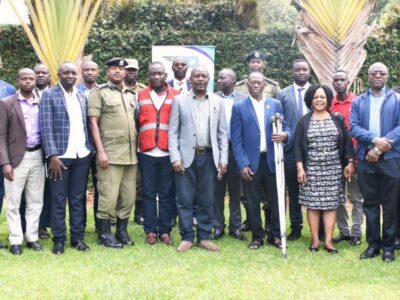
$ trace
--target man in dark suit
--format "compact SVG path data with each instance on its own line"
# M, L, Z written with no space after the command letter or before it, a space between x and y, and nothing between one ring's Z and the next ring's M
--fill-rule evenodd
M226 188L228 184L229 198L229 231L230 235L239 240L245 240L246 238L240 230L241 222L240 197L241 195L241 178L239 172L236 167L236 163L234 160L230 140L230 122L233 104L247 97L248 96L235 90L235 86L237 79L236 73L231 69L222 69L218 75L217 84L220 91L215 94L224 99L225 112L228 132L229 145L228 168L227 175L217 182L214 197L214 230L212 238L216 240L220 238L224 235L225 226L224 208Z
M389 74L387 67L381 63L373 63L368 70L368 77L369 87L368 91L360 95L352 104L350 120L351 134L357 141L357 171L359 186L364 199L363 211L366 217L366 239L369 247L361 254L360 259L368 259L379 255L381 248L383 251L382 260L388 262L394 261L395 240L397 232L397 211L400 177L400 96L386 86ZM381 207L383 211L383 222L381 235Z
M84 241L83 196L86 191L86 179L90 164L93 148L87 129L87 98L75 88L75 84L77 77L77 68L75 64L68 62L61 64L58 71L59 84L43 93L40 105L40 124L45 151L48 162L48 170L51 181L52 207L51 214L51 226L54 245L52 251L56 255L64 253L64 246L66 239L66 228L65 224L66 208L66 202L68 198L70 217L71 246L80 251L86 251L90 249Z
M231 138L233 153L241 175L245 183L245 188L248 205L249 220L252 233L252 242L248 245L252 249L259 249L264 243L264 230L262 229L260 201L265 192L268 205L272 215L269 234L267 241L277 247L281 246L280 236L278 203L274 159L274 142L283 142L289 139L289 130L284 121L283 126L283 133L272 133L271 117L278 113L283 114L282 104L277 100L268 97L264 98L263 91L266 84L264 75L261 72L255 71L249 75L247 84L250 96L245 99L234 104L233 106L231 122Z
M187 94L175 97L172 106L169 125L168 139L170 158L175 174L176 192L180 231L182 240L177 249L178 252L186 252L192 247L195 237L192 220L195 216L198 222L197 231L197 238L199 246L210 251L219 251L218 247L209 241L213 225L213 197L216 180L221 178L226 172L228 160L228 142L224 108L221 98L206 91L210 78L207 69L203 66L198 66L192 70L190 79L194 88ZM197 204L196 211L193 210L194 204Z
M309 86L310 68L306 60L302 59L297 59L293 61L292 68L292 76L294 83L280 91L278 99L282 104L287 124L290 129L290 131L294 133L298 120L309 111L308 110L303 100L304 99L304 95ZM285 145L285 180L288 188L289 196L289 213L290 217L291 231L288 237L289 241L297 240L301 235L303 224L303 220L301 207L298 202L299 190L297 178L296 162L294 155L293 139Z
M187 79L186 76L188 69L188 62L186 58L182 56L177 56L173 58L172 65L172 69L174 74L174 78L171 80L167 82L167 83L175 89L179 91L180 94L184 94L188 93L191 89L191 84L190 80Z
M39 218L43 203L44 177L44 171L38 113L39 113L38 100L34 95L33 91L35 87L35 75L33 70L26 68L19 70L17 80L19 88L17 93L0 101L0 164L5 178L4 183L7 196L7 219L9 231L10 252L15 255L19 255L23 252L21 245L24 238L21 221L20 209L22 192L25 192L26 208L25 216L26 222L25 238L28 248L38 251L43 250L38 241Z

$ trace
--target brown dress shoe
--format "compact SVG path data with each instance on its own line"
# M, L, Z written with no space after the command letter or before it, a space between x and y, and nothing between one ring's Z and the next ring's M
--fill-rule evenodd
M163 244L167 245L171 245L173 244L173 240L172 242L170 235L167 233L165 233L160 236L160 240Z
M147 244L153 245L157 243L157 235L154 233L147 233L146 236L146 243L149 243Z
M219 247L212 243L211 241L207 240L203 240L197 245L201 248L208 250L208 251L217 252L220 250Z
M188 241L184 241L186 240L182 241L181 242L177 249L177 252L181 252L182 253L186 252L192 248L193 244L192 242Z

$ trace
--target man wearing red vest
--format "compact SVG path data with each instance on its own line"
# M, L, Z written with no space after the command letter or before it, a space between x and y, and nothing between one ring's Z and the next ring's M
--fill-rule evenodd
M155 244L158 237L161 242L167 245L172 245L170 234L172 227L172 217L175 206L174 174L171 167L168 149L168 131L170 114L173 98L180 93L166 83L166 74L164 65L160 62L154 62L150 64L148 73L150 85L145 89L139 92L138 97L139 110L138 119L139 132L138 147L138 153L140 174L142 183L144 230L146 234L146 242L151 245ZM158 197L158 210L157 207L157 195Z

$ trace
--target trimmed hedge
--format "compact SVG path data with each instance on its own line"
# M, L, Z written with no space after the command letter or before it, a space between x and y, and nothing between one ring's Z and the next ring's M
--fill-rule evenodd
M224 67L231 67L238 73L239 79L247 73L247 67L244 62L245 55L255 49L263 50L266 54L268 62L266 75L278 81L283 88L291 83L291 63L295 58L302 57L293 41L294 34L279 31L264 33L254 30L240 30L240 26L235 21L235 17L232 9L226 5L210 5L172 8L168 5L156 5L144 4L127 14L121 15L121 12L115 12L95 23L85 47L85 54L93 54L93 59L101 65L110 58L116 56L138 58L141 69L139 78L142 82L146 82L146 67L151 59L151 45L211 45L216 46L216 71ZM0 78L14 84L16 71L22 67L33 67L37 61L35 54L22 28L13 26L0 27L0 54L2 58L4 68L0 70ZM360 76L365 82L367 66L376 61L381 61L387 64L391 74L389 85L394 86L400 85L400 38L397 31L393 31L388 36L377 39L371 37L367 44L368 57L364 67L361 71ZM102 69L100 82L105 80L104 73Z

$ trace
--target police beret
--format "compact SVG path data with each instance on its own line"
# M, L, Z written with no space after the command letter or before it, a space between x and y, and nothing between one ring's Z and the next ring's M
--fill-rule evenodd
M248 56L247 55L246 62L248 62L252 59L260 59L265 61L266 58L264 53L260 51L255 51L251 52Z
M124 59L120 58L113 58L111 59L105 63L108 66L106 67L117 66L124 66L124 68L127 64L127 63Z

